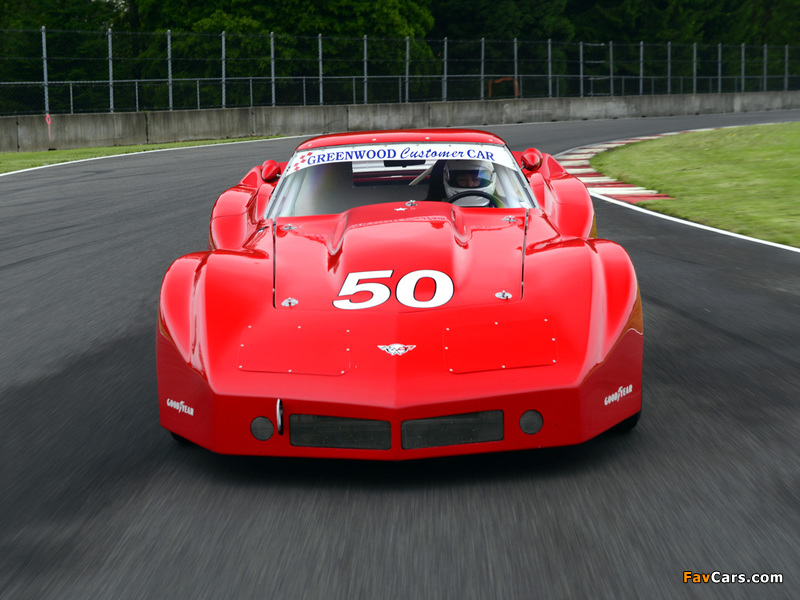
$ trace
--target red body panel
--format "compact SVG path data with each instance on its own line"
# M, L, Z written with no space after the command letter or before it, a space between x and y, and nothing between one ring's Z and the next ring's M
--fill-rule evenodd
M209 250L176 260L165 275L160 298L157 356L161 424L169 431L216 452L255 455L339 457L391 460L575 444L590 439L638 413L641 409L642 315L636 276L627 254L616 243L589 238L595 219L586 189L547 155L537 172L527 172L540 208L463 208L440 202L374 204L331 215L261 219L274 185L262 181L257 168L219 198L212 216ZM381 449L318 447L291 444L294 414L388 422L391 444ZM502 410L502 439L404 449L403 432L408 421ZM346 144L427 139L503 144L491 134L453 129L332 135L305 142L299 149ZM251 422L265 416L276 431L264 442L251 433ZM541 430L526 434L519 420L531 409L542 416ZM397 354L380 349L393 344L404 346Z

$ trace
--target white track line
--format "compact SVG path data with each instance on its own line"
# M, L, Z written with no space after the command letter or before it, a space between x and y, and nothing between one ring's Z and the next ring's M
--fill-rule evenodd
M708 231L735 238L765 245L798 253L800 253L800 248L785 245L755 238L727 231L666 215L642 208L630 203L609 198L597 193L591 193L592 196L610 203L636 211L644 214L688 226Z

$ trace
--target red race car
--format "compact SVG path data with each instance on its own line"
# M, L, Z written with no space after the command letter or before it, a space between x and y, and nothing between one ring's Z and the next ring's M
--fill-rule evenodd
M586 188L551 157L534 149L513 153L497 135L478 131L447 129L367 132L320 136L302 143L287 163L265 162L220 196L211 214L209 250L181 257L168 268L161 288L157 336L158 393L161 424L176 437L225 454L352 458L394 460L577 444L612 428L631 429L640 418L643 338L641 299L633 266L624 249L611 241L596 239L594 211Z

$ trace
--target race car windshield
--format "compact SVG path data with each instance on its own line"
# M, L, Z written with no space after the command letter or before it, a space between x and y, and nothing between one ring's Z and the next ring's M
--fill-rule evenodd
M527 183L511 153L504 146L460 143L421 143L417 144L388 144L369 146L340 146L298 151L288 164L274 193L266 217L336 214L358 206L392 202L424 201L449 202L459 206L508 208L535 207L536 202Z

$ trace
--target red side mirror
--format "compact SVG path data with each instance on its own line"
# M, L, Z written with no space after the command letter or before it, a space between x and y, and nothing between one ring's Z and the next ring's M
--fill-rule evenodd
M541 152L534 148L529 148L522 153L522 167L529 171L535 171L539 169L543 162L543 156Z
M274 182L280 174L280 166L276 161L272 160L268 160L263 163L261 170L261 176L264 181L268 183Z

